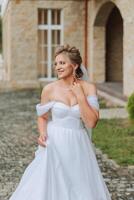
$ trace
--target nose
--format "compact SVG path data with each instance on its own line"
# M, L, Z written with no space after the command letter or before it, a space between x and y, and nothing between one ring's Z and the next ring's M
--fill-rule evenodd
M56 66L57 71L59 69L61 69L61 67L58 63Z
M55 66L55 70L57 70L57 71L61 69L62 68L61 64L57 63Z

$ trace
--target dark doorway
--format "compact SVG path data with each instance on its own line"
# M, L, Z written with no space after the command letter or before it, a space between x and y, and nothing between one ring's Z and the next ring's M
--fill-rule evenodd
M123 20L120 13L119 9L116 7L114 7L111 12L108 18L106 25L106 81L109 82L109 81L116 82L122 82L123 80Z

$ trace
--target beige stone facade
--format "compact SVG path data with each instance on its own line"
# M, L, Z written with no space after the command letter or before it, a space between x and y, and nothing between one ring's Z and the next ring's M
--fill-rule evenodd
M86 58L85 53L86 48L84 43L87 42L87 64L91 81L99 83L108 82L122 82L123 88L123 94L127 96L134 91L134 23L134 0L95 0L83 1L77 0L71 1L63 0L59 1L41 0L29 0L25 1L21 0L9 0L3 15L3 54L5 73L6 75L4 80L0 82L0 88L20 88L39 87L40 80L38 76L38 44L39 40L38 35L38 9L44 8L45 9L59 9L63 10L63 39L62 43L68 43L76 46L80 49L84 62ZM88 4L87 9L84 6ZM85 24L87 25L87 29L85 28ZM87 13L87 19L85 18ZM86 34L88 38L85 38Z
M134 0L114 0L110 1L106 0L93 0L89 2L89 23L88 27L89 39L89 51L88 55L90 59L89 60L89 69L91 76L92 80L97 82L114 81L122 81L123 85L123 94L127 96L134 91L134 31L134 11L133 13L134 5Z

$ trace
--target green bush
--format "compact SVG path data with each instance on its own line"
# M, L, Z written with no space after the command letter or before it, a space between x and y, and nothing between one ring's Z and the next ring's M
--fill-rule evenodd
M134 120L134 92L128 97L128 101L126 106L129 116L130 119Z

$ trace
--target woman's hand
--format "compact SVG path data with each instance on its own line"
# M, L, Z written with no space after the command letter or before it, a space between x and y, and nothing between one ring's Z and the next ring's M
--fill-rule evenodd
M46 147L46 141L48 137L48 135L46 134L40 134L40 136L38 138L38 144L44 147Z
M75 80L72 87L71 88L72 91L77 98L80 97L84 97L84 92L82 87L80 83L76 80Z

